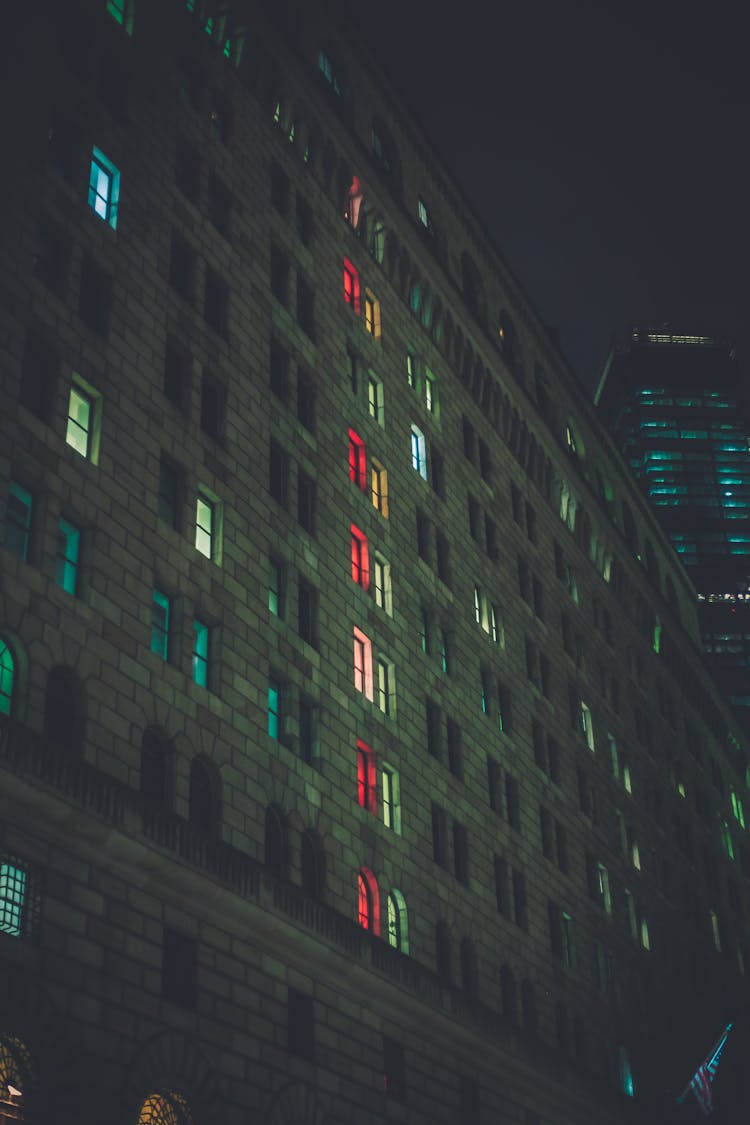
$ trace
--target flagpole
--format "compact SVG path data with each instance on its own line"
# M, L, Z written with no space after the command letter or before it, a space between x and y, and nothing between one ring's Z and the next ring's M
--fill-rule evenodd
M712 1110L711 1085L718 1067L719 1059L733 1025L729 1022L709 1054L698 1066L682 1093L677 1099L677 1104L682 1104L689 1093L693 1093L704 1114L708 1115Z

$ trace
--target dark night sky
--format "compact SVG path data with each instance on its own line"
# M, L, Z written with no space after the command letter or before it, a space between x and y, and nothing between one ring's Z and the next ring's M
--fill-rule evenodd
M622 339L631 323L651 326L670 322L676 331L716 333L735 342L746 369L746 315L750 293L739 255L749 250L746 213L750 192L747 170L749 96L738 5L722 18L720 6L694 10L669 0L564 4L543 0L497 5L470 0L437 6L380 0L376 11L369 6L359 17L369 41L456 178L545 321L558 329L561 345L582 381L592 389L614 333Z

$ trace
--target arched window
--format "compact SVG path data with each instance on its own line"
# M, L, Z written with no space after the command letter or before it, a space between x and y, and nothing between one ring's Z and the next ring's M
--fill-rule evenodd
M358 877L358 921L363 928L377 935L380 931L379 902L379 896L377 882L372 872L367 868L361 868Z
M437 972L441 981L445 984L451 984L451 940L449 927L445 921L441 920L436 925L435 933Z
M470 938L465 937L461 940L460 951L462 988L468 997L476 998L478 991L478 973L476 955L474 945Z
M143 732L141 751L140 792L144 799L150 806L162 809L170 809L172 802L172 762L171 745L162 732L152 726Z
M74 754L80 753L82 747L84 722L80 687L73 670L60 666L52 668L48 676L45 700L43 727L44 736L57 748L64 752Z
M30 1055L26 1047L20 1040L6 1036L0 1036L0 1122L4 1124L12 1122L23 1122L26 1118L25 1111L31 1087L31 1078L32 1072Z
M286 827L285 820L282 812L276 805L271 805L266 809L265 824L265 865L275 874L281 876L285 875L287 862Z
M409 954L408 922L407 909L405 899L399 890L394 889L387 895L387 931L388 943L394 948L405 954Z
M193 1119L186 1099L174 1091L150 1094L144 1101L141 1107L138 1118L138 1125L192 1125Z
M216 816L213 777L208 764L199 758L194 758L191 763L189 785L189 797L188 820L197 828L206 833L214 832Z
M8 645L2 637L0 637L0 714L10 715L12 706L15 668L15 664L12 653Z
M311 830L307 830L302 834L300 859L301 867L301 880L303 892L310 897L318 900L322 898L325 884L325 865L324 854L317 834Z

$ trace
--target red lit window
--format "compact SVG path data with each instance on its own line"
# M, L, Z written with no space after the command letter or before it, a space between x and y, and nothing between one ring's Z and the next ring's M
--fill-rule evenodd
M358 921L363 928L377 935L380 929L379 908L379 899L377 883L373 874L368 868L362 868L359 873L358 880Z
M367 537L352 523L351 530L352 579L366 591L369 587L370 578L369 563L369 549Z
M351 480L356 483L358 487L364 491L367 486L366 455L365 443L354 430L349 429L349 475Z
M347 206L345 216L350 225L356 230L359 225L361 207L363 200L363 191L360 179L355 175L352 179L348 192Z
M343 266L344 298L346 302L351 305L355 313L359 316L361 309L361 301L359 273L349 259L345 258Z
M360 806L375 814L377 813L377 774L375 756L370 748L359 740L357 746L358 800Z

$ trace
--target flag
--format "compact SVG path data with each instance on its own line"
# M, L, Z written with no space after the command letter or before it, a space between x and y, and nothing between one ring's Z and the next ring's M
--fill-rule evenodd
M713 1110L711 1084L715 1075L721 1055L732 1027L731 1023L726 1026L718 1040L705 1060L700 1064L683 1092L678 1099L678 1103L682 1103L689 1092L693 1093L704 1115L708 1116Z

